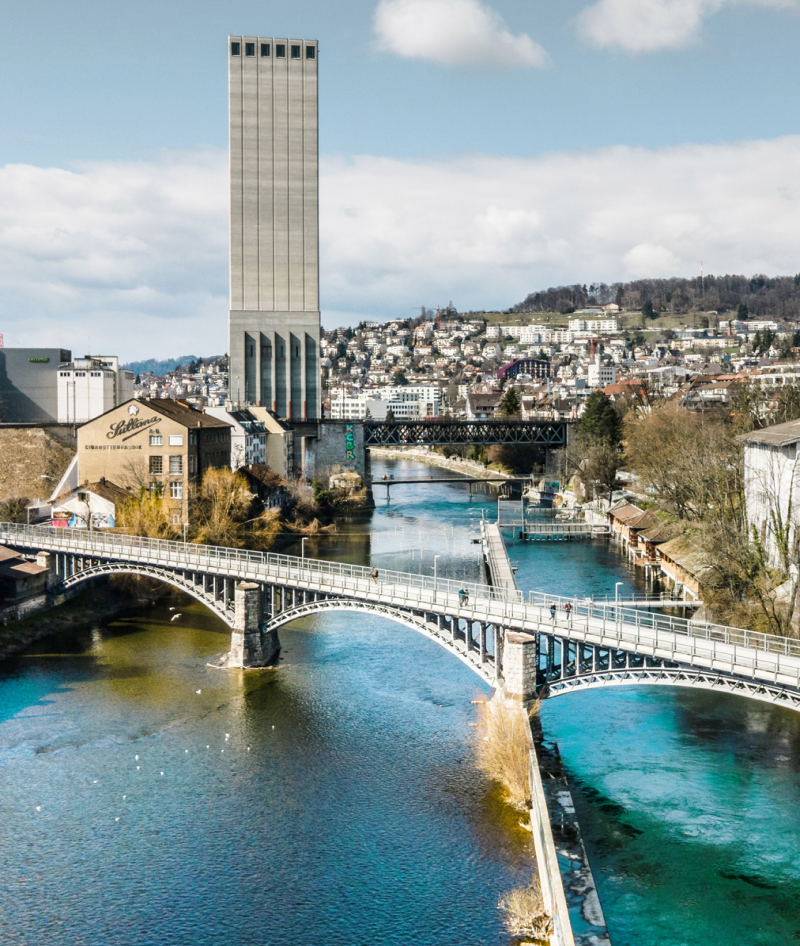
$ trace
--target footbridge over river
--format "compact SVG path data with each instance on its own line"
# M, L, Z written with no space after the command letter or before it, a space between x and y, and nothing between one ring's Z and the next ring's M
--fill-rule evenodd
M282 555L130 536L117 533L0 523L0 542L49 564L48 585L55 595L96 577L117 574L137 574L164 581L203 602L233 629L228 667L262 667L275 659L279 649L277 629L300 617L332 610L356 610L395 620L433 639L463 661L491 685L520 700L556 696L589 687L629 684L674 685L718 689L800 710L800 641L620 606L532 592L526 595L515 588L456 582L382 569L376 575L367 567ZM572 613L563 611L569 599Z

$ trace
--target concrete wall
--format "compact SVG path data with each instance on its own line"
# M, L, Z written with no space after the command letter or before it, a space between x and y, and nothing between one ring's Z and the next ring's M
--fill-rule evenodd
M71 361L72 355L69 350L49 348L0 348L0 423L55 423L58 418L58 364Z
M366 483L369 471L368 451L364 447L364 426L358 422L336 421L324 421L317 425L318 435L315 439L305 438L305 455L303 465L303 473L307 479L318 479L326 489L329 484L330 476L347 471L358 473Z
M317 41L266 37L228 37L230 164L230 398L236 405L262 405L289 419L314 419L320 416L319 351L318 152Z

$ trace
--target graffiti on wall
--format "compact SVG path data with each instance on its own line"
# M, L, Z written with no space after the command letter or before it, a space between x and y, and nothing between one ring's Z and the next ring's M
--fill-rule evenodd
M345 437L346 459L351 460L355 460L354 426L351 424L345 424Z

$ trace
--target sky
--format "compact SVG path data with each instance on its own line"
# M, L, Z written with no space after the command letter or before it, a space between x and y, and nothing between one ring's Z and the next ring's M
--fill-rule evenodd
M228 272L227 167L227 35L283 36L319 40L321 307L324 327L412 315L412 307L455 304L459 310L504 309L546 286L706 273L793 274L800 270L800 56L800 0L261 0L138 0L134 3L87 0L5 0L0 17L0 325L7 346L58 346L130 359L219 354L227 348Z

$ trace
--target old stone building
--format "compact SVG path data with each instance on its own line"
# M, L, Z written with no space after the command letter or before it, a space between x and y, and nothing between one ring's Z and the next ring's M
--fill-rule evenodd
M207 469L229 467L231 453L230 424L192 408L182 402L164 399L133 399L79 427L78 431L77 484L110 481L124 488L159 489L170 504L172 522L179 523L187 520L189 492Z

